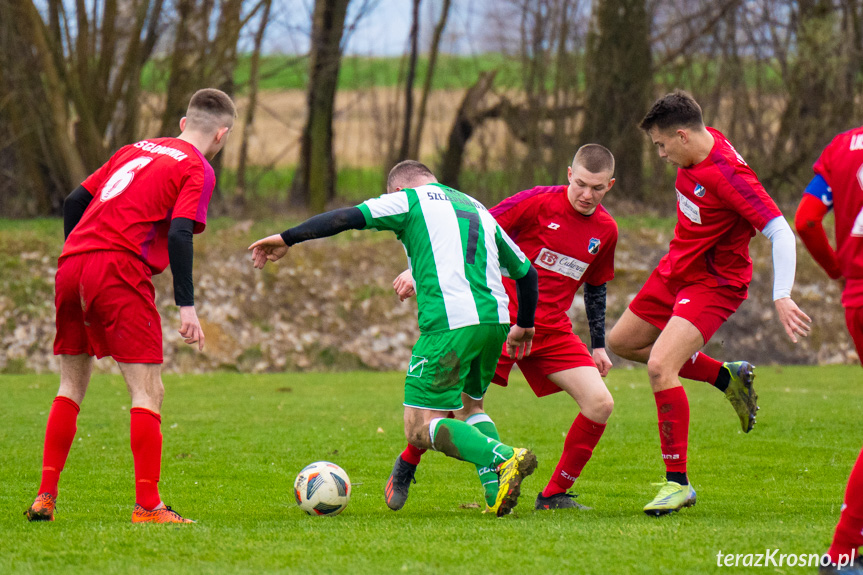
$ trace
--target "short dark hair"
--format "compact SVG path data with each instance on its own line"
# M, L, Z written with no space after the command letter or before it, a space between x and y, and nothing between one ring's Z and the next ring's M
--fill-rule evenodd
M207 88L196 91L190 100L186 114L187 122L193 130L208 132L213 132L223 127L231 127L237 115L236 108L231 98L223 91L212 88Z
M411 187L412 183L419 178L426 178L430 177L436 181L434 174L427 166L420 162L415 160L405 160L395 165L390 171L387 178L387 191L390 192L399 187Z
M613 175L615 167L615 160L613 155L608 149L601 145L597 144L586 144L578 149L573 159L573 165L579 165L583 167L588 171L595 174L607 172Z
M683 90L677 90L662 97L656 101L640 123L639 127L646 132L655 127L663 131L672 128L686 127L691 128L699 128L704 126L701 108L692 96Z

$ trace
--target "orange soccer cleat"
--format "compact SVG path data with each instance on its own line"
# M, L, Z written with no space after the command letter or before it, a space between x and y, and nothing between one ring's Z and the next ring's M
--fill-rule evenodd
M169 506L160 507L151 511L144 508L140 505L136 504L131 519L132 523L195 523L195 521L184 518L181 516Z
M56 498L48 492L38 495L31 507L24 513L29 521L54 521L54 514L56 503Z

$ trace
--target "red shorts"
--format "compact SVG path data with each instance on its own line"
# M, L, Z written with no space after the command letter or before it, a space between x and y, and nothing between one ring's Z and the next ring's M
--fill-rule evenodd
M69 256L60 260L55 281L56 331L54 355L94 355L98 358L109 356L122 363L163 363L161 320L155 304L155 293L149 268L133 254L123 251L96 251Z
M709 286L698 283L688 284L681 282L664 280L655 270L628 307L635 315L661 330L665 327L672 316L682 317L691 323L701 332L705 345L719 328L739 307L747 297L748 291L746 287L725 286Z
M845 314L846 324L853 341L861 364L863 364L863 307L845 307Z
M597 367L585 344L574 333L552 332L550 333L536 333L532 343L531 355L517 361L503 353L500 358L492 381L501 386L508 386L508 375L516 362L537 397L542 397L562 390L546 377L551 374L578 367Z

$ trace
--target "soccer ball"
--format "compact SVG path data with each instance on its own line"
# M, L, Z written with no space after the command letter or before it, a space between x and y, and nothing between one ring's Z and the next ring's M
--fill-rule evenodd
M306 466L298 475L294 483L294 492L297 504L305 512L310 515L319 515L332 516L337 515L345 509L350 499L351 489L351 483L348 475L342 468L332 462L320 461Z

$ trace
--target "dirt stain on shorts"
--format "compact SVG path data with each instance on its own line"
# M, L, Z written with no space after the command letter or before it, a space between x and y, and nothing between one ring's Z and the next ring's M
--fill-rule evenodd
M433 385L437 388L446 389L458 385L460 378L460 359L458 355L455 351L451 351L438 361L438 368L434 378Z

